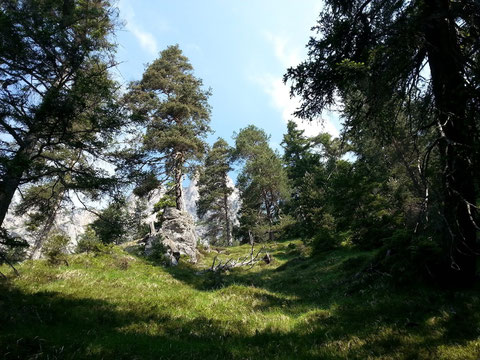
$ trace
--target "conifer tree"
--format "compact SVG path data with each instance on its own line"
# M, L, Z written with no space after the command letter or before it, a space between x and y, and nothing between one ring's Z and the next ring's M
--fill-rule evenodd
M5 0L0 3L0 227L3 222L15 192L21 185L46 182L55 177L70 174L78 184L100 185L104 176L95 164L122 124L122 117L116 98L117 84L111 80L108 70L115 65L113 57L114 45L110 39L115 26L116 12L109 1L101 0L72 1L66 0L39 1L35 0L18 1ZM62 154L70 154L72 150L77 154L84 154L89 161L81 163L71 161L71 157Z
M308 42L309 58L298 66L289 70L284 79L293 81L291 93L299 95L304 99L296 114L303 118L310 119L317 116L340 97L345 105L345 118L348 131L355 134L369 133L386 142L392 141L391 131L401 114L406 114L411 137L425 139L435 136L423 149L422 177L426 181L429 171L436 171L442 181L439 187L435 182L423 181L425 209L424 231L431 234L444 249L442 278L449 278L456 284L470 284L475 280L478 233L478 188L479 111L478 74L480 54L478 16L480 5L476 0L457 1L435 0L426 1L360 0L351 1L327 0L315 29L319 34ZM432 189L439 194L436 201L431 200ZM421 113L416 113L417 104L421 104ZM438 156L439 161L435 163L428 160Z
M268 143L269 137L264 131L251 125L241 130L235 137L236 145L235 152L237 159L244 161L244 166L236 181L241 194L242 205L240 211L240 225L243 238L247 238L249 230L254 232L257 238L261 238L264 234L268 234L268 239L273 240L276 226L281 223L281 209L282 205L289 195L288 179L280 156L270 148Z
M319 206L317 199L313 199L311 194L316 190L312 189L314 179L319 172L323 170L320 161L320 155L311 151L315 144L313 140L304 136L304 131L298 129L296 125L293 121L289 121L287 125L287 132L283 138L282 144L284 151L283 159L285 163L287 176L290 180L292 193L289 201L286 207L286 211L292 215L297 221L296 231L297 235L304 236L312 236L318 227L315 223L315 218L312 214L318 210Z
M221 239L225 244L232 245L232 228L228 198L232 194L233 190L228 183L228 172L232 170L230 163L232 151L224 139L219 138L214 144L206 156L205 161L198 180L199 198L197 202L197 214L206 226L208 236L213 239Z
M175 184L175 197L177 209L182 210L183 206L182 181L183 175L191 169L188 165L193 162L201 160L206 150L205 137L209 131L210 107L207 102L211 91L202 89L202 81L193 75L193 67L177 45L169 47L161 52L159 58L147 67L141 80L131 83L129 91L125 99L131 111L131 117L138 124L146 128L141 144L138 163L149 166L161 180L173 180Z

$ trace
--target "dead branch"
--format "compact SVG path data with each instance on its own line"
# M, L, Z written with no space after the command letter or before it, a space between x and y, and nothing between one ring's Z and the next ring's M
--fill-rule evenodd
M20 275L16 268L14 266L8 259L5 255L0 252L0 256L3 260L8 265L12 268L16 276L18 276Z
M262 261L268 263L272 260L264 245L255 255L254 246L253 242L250 253L244 257L240 257L236 260L230 258L223 262L220 259L217 264L217 256L214 257L211 267L206 271L219 272L223 272L239 267L248 266L251 268L258 263ZM260 257L261 253L265 253L265 257Z

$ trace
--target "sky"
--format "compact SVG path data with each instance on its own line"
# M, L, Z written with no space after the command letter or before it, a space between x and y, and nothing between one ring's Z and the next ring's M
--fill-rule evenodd
M207 138L211 144L220 136L233 145L232 134L251 124L263 129L271 136L271 146L279 150L288 119L295 120L308 136L326 131L336 136L340 128L338 114L331 112L322 113L323 123L307 123L294 118L292 114L298 105L298 99L290 99L288 86L283 84L282 77L288 67L296 65L306 58L306 43L313 34L310 29L314 26L323 4L318 0L201 0L119 0L118 5L124 26L116 35L118 44L117 59L121 62L118 68L120 80L125 86L130 81L140 79L146 65L157 58L160 51L171 45L178 44L193 66L195 75L203 80L205 87L213 89L209 102L212 108L211 127L215 132Z

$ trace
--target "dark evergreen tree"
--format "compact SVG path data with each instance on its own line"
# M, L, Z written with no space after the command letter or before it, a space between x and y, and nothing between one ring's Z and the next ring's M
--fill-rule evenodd
M98 214L98 218L89 225L94 231L102 243L107 244L119 244L127 240L128 231L133 230L134 221L132 225L132 218L128 211L125 198L120 197L112 200L107 207Z
M231 163L232 150L224 139L219 138L214 144L208 153L198 179L199 199L197 202L197 212L198 216L207 229L207 236L215 241L219 240L228 245L232 245L233 240L230 208L228 199L234 190L228 185L228 172L232 170Z
M169 47L160 53L160 57L147 67L141 80L132 83L125 99L131 111L131 118L142 126L147 127L137 153L136 164L146 165L156 173L158 180L172 179L175 184L176 207L181 210L183 205L182 184L183 176L189 169L189 163L201 160L206 150L205 137L209 131L210 109L207 101L211 91L202 90L202 81L194 76L192 66L177 45Z
M286 212L296 219L297 224L294 228L294 231L297 236L310 237L314 235L317 229L317 220L315 215L322 204L317 203L321 196L312 197L312 192L316 192L314 180L322 169L320 154L313 152L314 142L303 135L304 131L297 129L296 125L293 121L289 121L287 127L287 133L284 135L282 144L284 151L283 159L286 167L286 172L291 184L291 196L286 206Z
M399 114L406 114L412 138L422 138L436 132L436 138L424 147L423 179L427 177L428 167L436 165L442 181L441 188L435 189L441 196L436 204L426 197L430 209L443 208L436 217L442 220L442 229L435 229L437 222L432 223L433 216L428 217L425 230L433 233L444 248L445 269L450 269L449 276L459 285L473 282L476 266L477 215L475 207L479 198L474 187L478 155L479 105L478 84L480 43L478 15L480 6L477 1L456 2L443 0L421 1L402 1L364 0L348 1L329 0L325 2L325 7L315 28L320 36L309 41L309 59L295 68L288 69L285 80L293 80L292 93L299 95L304 99L296 114L303 118L311 118L319 115L324 108L334 103L337 95L344 103L347 130L354 133L370 132L386 142L391 140L391 127L396 123ZM428 163L432 152L438 153L439 163ZM411 105L423 104L420 116ZM422 184L425 194L429 193L430 184L426 181Z

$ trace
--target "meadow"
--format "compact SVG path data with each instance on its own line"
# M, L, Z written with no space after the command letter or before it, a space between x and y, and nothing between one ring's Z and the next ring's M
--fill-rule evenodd
M218 259L234 258L250 253L249 245L202 250L199 263L192 265L182 258L178 267L166 267L142 256L134 244L111 248L103 253L70 255L67 265L51 266L45 260L27 261L18 266L19 277L4 264L0 269L9 279L0 281L0 358L6 359L333 359L478 359L480 355L480 298L478 288L457 293L423 285L403 287L392 283L388 275L375 271L370 265L376 252L362 252L346 247L315 255L300 240L268 244L268 251L273 257L273 263L267 264L262 262L250 268L237 268L225 273L206 272L216 255Z

